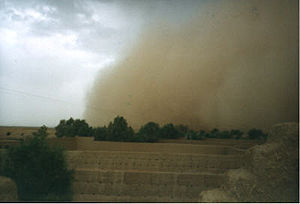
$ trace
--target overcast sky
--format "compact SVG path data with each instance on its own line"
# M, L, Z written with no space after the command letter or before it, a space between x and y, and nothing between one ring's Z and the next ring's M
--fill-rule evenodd
M84 111L86 102L85 97L92 84L97 72L102 68L117 61L121 51L136 41L141 30L154 20L158 19L171 23L176 21L176 25L188 19L194 8L191 2L187 4L182 1L66 1L59 0L45 1L38 0L34 1L2 0L0 4L0 125L37 126L44 124L48 126L56 126L61 119L72 117L81 118Z

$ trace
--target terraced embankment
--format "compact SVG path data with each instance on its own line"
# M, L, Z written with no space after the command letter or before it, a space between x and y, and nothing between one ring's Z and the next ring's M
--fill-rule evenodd
M67 151L69 167L75 169L75 182L73 183L74 201L82 201L147 202L197 202L201 191L217 188L223 183L225 178L224 172L230 169L237 169L242 165L244 150L233 147L243 143L244 149L253 145L256 143L244 141L233 141L229 140L218 145L218 140L205 141L203 144L193 144L157 143L153 144L137 143L101 142L94 142L89 138L77 138L77 151Z

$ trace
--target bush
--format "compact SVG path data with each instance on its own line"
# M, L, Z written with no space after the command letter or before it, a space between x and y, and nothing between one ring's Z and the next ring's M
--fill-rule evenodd
M251 140L257 139L261 139L266 140L267 138L267 134L263 133L263 132L262 130L253 128L254 129L249 130L248 133L248 138Z
M9 136L11 135L11 132L7 132L6 135Z
M148 122L148 123L141 127L137 134L135 136L133 140L131 141L142 142L157 142L159 138L159 133L160 129L159 124L152 122Z
M66 136L66 137L85 136L92 136L93 132L93 129L87 124L85 120L76 119L75 121L72 117L68 120L61 120L60 122L55 128L56 131L55 134L57 137L61 137Z
M131 141L134 136L134 132L132 128L128 126L127 122L123 117L117 116L114 120L113 124L111 121L107 129L107 140L114 141Z
M169 123L171 124L167 124L163 126L160 130L160 137L166 139L175 139L180 137L181 136L182 136L179 131L175 128L173 124Z
M71 189L71 183L73 179L73 171L67 169L67 164L62 149L58 147L53 147L51 148L45 139L45 126L43 126L37 132L33 133L33 136L21 141L20 145L14 147L10 147L5 153L3 160L3 169L2 173L6 176L11 178L16 182L18 190L18 197L20 200L29 201L71 200L72 196Z

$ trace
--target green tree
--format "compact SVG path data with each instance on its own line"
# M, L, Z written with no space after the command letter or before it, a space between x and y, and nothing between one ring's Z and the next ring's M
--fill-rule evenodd
M130 141L134 136L134 132L132 128L128 126L126 119L122 117L118 116L114 119L114 121L109 123L107 130L108 130L108 140L113 141Z
M108 132L108 128L107 130L106 126L102 127L99 127L94 129L94 140L99 141L104 141L109 139Z
M219 138L220 136L220 131L216 128L215 128L212 130L211 131L208 136L210 137L208 138Z
M172 123L171 123L164 125L160 130L160 137L166 139L175 139L180 137L181 136L179 131L176 129Z
M240 139L242 137L243 133L242 131L235 129L233 129L233 131L232 129L230 133L232 137L236 139Z
M181 124L180 125L176 125L175 128L178 132L179 132L180 136L185 136L186 132L187 134L189 130L188 126Z
M66 160L62 148L56 146L52 147L47 143L45 133L47 128L43 125L37 132L33 133L33 136L21 141L20 145L11 147L5 152L3 160L3 167L2 174L11 178L16 182L18 190L18 199L26 201L56 201L71 200L72 198L71 183L73 179L73 170L68 170Z
M44 125L40 127L37 132L33 132L32 135L37 137L46 138L49 134L48 135L47 130L48 128Z
M253 128L254 129L250 129L248 132L248 138L251 140L257 139L261 139L266 140L267 138L267 134L263 133L263 132L262 130Z
M197 140L198 138L197 132L193 131L194 130L189 130L189 132L188 130L186 134L185 132L185 138L188 140Z
M83 136L92 136L93 132L92 128L87 124L85 120L75 119L75 121L72 117L68 120L61 120L59 124L55 127L56 133L55 133L57 137L61 137L66 136L66 137Z
M227 139L231 138L231 135L229 131L225 130L225 131L220 132L217 137L218 138L223 139Z
M141 127L136 136L136 139L134 140L141 142L154 142L158 141L159 137L159 131L160 129L159 124L152 122L148 122L148 123Z

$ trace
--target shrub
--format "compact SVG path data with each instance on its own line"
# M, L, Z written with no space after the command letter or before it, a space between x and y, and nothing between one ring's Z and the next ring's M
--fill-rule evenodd
M42 126L37 132L33 133L33 136L21 141L20 145L12 147L6 150L3 160L3 174L11 178L16 182L18 190L18 198L21 200L30 201L71 200L72 193L71 192L71 183L73 179L73 171L67 169L67 164L63 153L63 149L59 147L50 147L45 138L45 126Z
M11 135L11 132L7 132L6 135L9 136Z
M179 131L175 128L173 124L170 123L165 125L160 129L160 137L166 139L175 139L180 137L181 135Z
M107 140L114 141L131 141L134 136L134 132L132 128L128 126L127 121L122 117L118 116L114 119L113 124L111 121L107 129Z
M251 140L257 139L261 139L266 140L267 138L267 134L263 133L263 132L262 130L253 128L254 129L249 130L248 133L248 138Z
M75 121L72 117L68 120L61 120L60 122L55 128L56 131L55 134L57 137L61 137L66 136L66 137L83 136L92 136L93 132L92 128L87 124L85 120L76 119Z
M148 123L141 127L140 129L132 141L143 142L157 142L159 138L160 129L159 124L152 122L148 122Z

